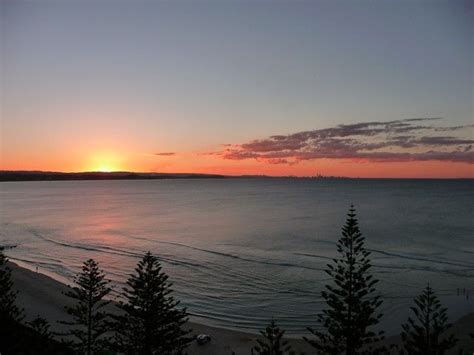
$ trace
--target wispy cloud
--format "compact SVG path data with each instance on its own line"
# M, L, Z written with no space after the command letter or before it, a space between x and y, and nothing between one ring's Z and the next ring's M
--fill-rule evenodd
M160 156L172 156L177 154L174 152L156 152L158 153L153 153L153 155Z
M421 161L435 160L442 161L474 163L474 154L473 125L446 127L435 126L436 121L442 121L441 117L430 117L426 118L414 118L385 122L367 122L337 126L330 128L300 132L288 135L276 135L240 144L224 145L221 151L209 153L230 160L239 160L252 159L273 164L296 164L301 161L326 158L333 159L345 159L388 162Z

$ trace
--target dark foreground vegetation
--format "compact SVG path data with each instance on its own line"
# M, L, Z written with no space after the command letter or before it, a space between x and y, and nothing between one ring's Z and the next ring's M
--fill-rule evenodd
M30 322L24 322L22 310L15 305L16 293L12 290L13 282L6 258L0 248L0 354L106 354L175 355L186 354L186 348L194 340L184 326L188 320L188 313L173 296L172 286L158 259L148 251L138 263L121 294L121 300L118 304L119 312L109 313L111 285L96 261L92 259L85 261L81 272L75 276L74 285L66 295L75 302L65 308L70 318L61 322L64 326L64 333L50 333L48 321L40 317ZM318 329L308 328L308 336L303 338L314 348L314 354L340 355L375 354L442 355L456 346L457 338L446 333L450 326L446 313L434 291L429 285L415 298L411 316L402 326L402 344L387 346L381 345L384 338L384 332L374 330L383 316L379 310L383 301L376 288L378 281L371 272L370 252L364 248L364 238L359 229L355 211L351 206L341 237L337 243L338 258L328 265L326 271L330 278L322 295L326 305L322 313L317 316ZM296 354L284 337L284 332L273 319L261 333L261 337L248 353L258 355L287 355ZM461 349L457 349L459 355L468 354Z
M71 353L67 345L52 338L52 335L49 331L49 325L44 319L38 318L29 323L23 322L23 310L15 306L16 294L12 289L13 283L11 277L11 271L7 265L7 260L0 248L0 354L67 354Z

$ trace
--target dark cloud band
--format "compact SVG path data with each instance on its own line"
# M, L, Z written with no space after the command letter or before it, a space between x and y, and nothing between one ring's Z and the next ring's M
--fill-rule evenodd
M161 156L172 156L177 154L174 152L157 152L159 153L154 153L154 155Z
M332 159L349 159L390 162L417 161L424 161L433 160L470 163L474 163L474 150L473 129L472 125L450 127L439 127L433 126L433 121L443 120L439 116L428 118L414 118L385 122L367 122L345 125L341 125L331 128L300 132L288 135L275 135L265 139L259 139L241 144L231 145L226 145L222 151L212 153L220 156L224 159L235 160L253 159L274 164L295 164L301 161L327 158Z

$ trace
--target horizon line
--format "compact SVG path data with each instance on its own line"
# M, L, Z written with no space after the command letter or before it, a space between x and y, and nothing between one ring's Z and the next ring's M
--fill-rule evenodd
M114 174L124 174L135 175L135 180L139 179L142 174L144 179L156 175L156 177L163 176L167 176L173 179L173 175L182 178L186 176L198 178L200 177L207 178L243 178L247 177L256 178L270 178L303 179L357 179L372 180L376 179L385 180L474 180L474 177L387 177L371 177L349 176L340 176L319 174L311 175L278 175L256 174L241 174L235 175L229 174L190 172L155 172L133 171L122 170L112 171L60 171L38 170L16 170L0 169L0 174L45 174L52 175L56 174L61 175L77 175L96 174L104 177L108 176L112 178ZM0 179L0 181L16 181L14 180L8 180ZM86 179L85 180L95 180L92 178ZM126 176L121 180L127 180Z

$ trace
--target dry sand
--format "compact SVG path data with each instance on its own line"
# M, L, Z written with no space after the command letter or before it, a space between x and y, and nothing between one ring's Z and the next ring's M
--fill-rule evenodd
M69 287L43 274L28 270L10 262L9 265L12 270L14 286L19 292L17 301L19 306L25 309L26 320L30 320L38 316L45 318L50 322L52 330L58 331L62 327L57 321L64 320L68 317L64 311L64 306L71 303L70 299L63 294ZM253 334L213 327L198 323L191 322L190 325L195 335L203 333L211 335L213 341L204 345L199 345L194 341L188 350L188 355L231 355L234 351L235 355L250 355L250 349L254 346L258 336ZM469 354L474 353L474 343L469 337L468 333L474 333L474 314L469 314L454 323L453 332L461 339L459 344ZM302 339L288 339L297 353L303 352L307 354L315 353ZM399 336L386 339L385 343L390 344L399 342Z

